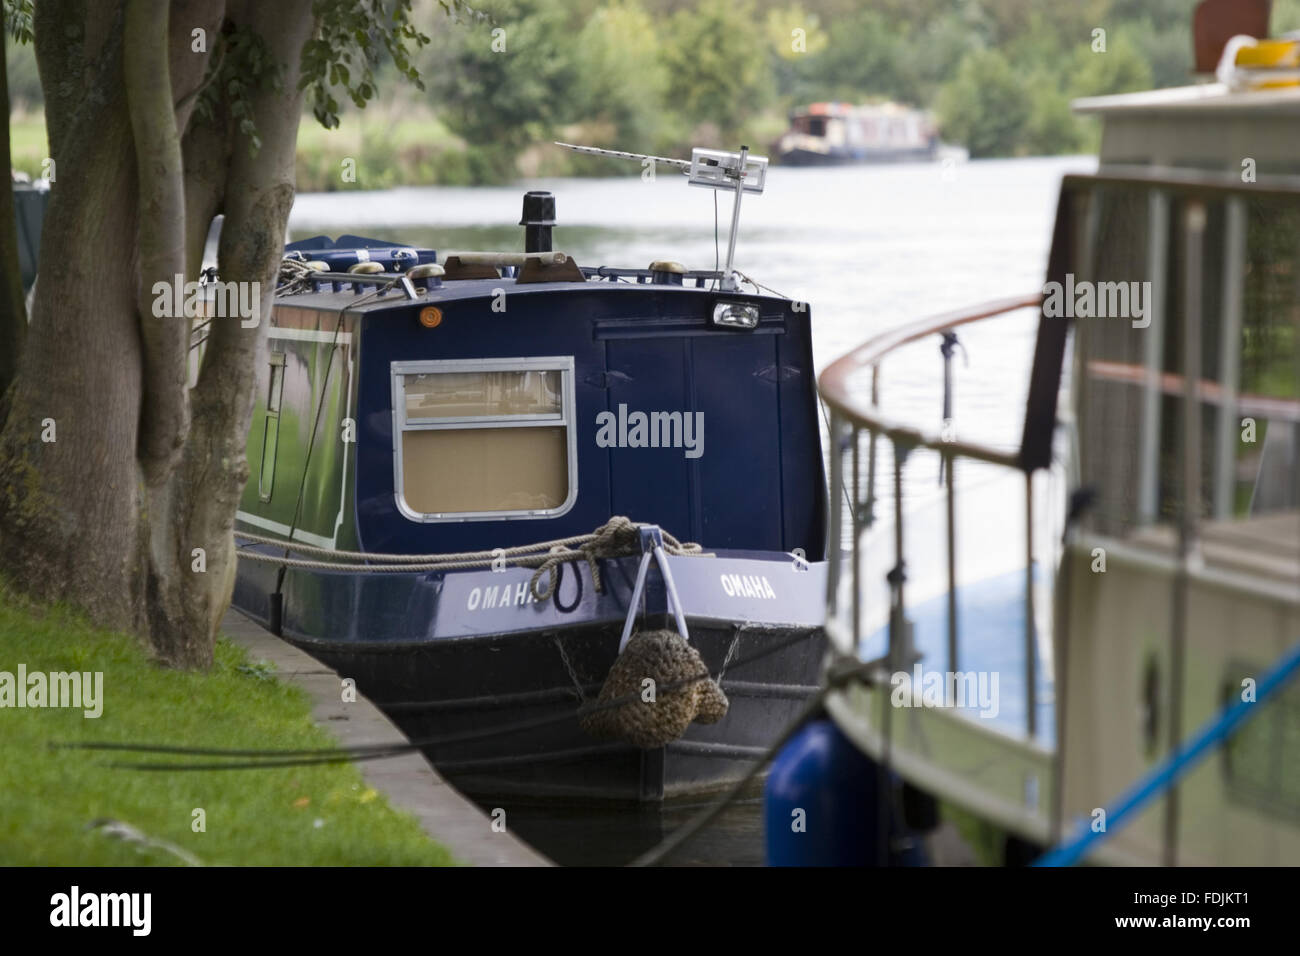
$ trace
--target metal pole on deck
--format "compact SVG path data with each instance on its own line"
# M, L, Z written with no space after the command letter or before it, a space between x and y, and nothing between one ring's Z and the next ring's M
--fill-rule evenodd
M892 684L892 675L900 671L907 646L904 594L905 572L904 547L902 468L909 450L894 440L892 446L894 459L895 565L888 575L891 593L891 612L886 659L889 673L877 692L882 713L881 726L882 736L881 759L878 764L877 787L878 837L877 853L880 865L888 865L891 809L893 805L891 775L892 700L889 688Z
M854 653L856 653L861 641L861 580L861 559L859 547L861 535L860 470L860 431L856 422L851 426L852 446L851 532L853 537L851 552L853 563L851 577L854 594L852 604L853 611L852 632Z
M723 278L724 289L734 290L737 286L732 277L734 257L737 238L741 204L744 188L748 155L748 149L747 145L742 145L739 155L739 170L736 182L728 249Z
M950 452L946 452L944 458L947 464L946 515L948 552L947 556L948 586L948 671L954 674L958 672L958 633L955 524L955 456Z
M843 558L841 496L834 493L842 490L842 458L839 440L840 416L832 406L828 419L828 440L830 452L830 477L831 499L829 503L829 564L827 574L827 595L828 617L838 616L838 589L840 577L840 565Z
M1026 705L1027 709L1026 723L1027 735L1031 741L1036 737L1037 721L1035 618L1034 585L1034 544L1033 523L1034 519L1033 496L1033 470L1025 472L1026 504L1025 512L1026 522L1025 624L1024 636L1025 652Z
M1185 241L1185 278L1183 337L1183 387L1181 425L1182 488L1178 529L1178 565L1174 581L1171 638L1171 684L1169 708L1168 735L1171 760L1177 760L1180 753L1186 635L1188 625L1191 559L1195 549L1201 501L1200 448L1201 433L1199 383L1202 374L1201 343L1202 304L1201 285L1206 208L1202 199L1188 200L1184 215ZM1163 862L1167 866L1177 865L1177 843L1180 818L1179 787L1175 784L1170 786L1165 802Z

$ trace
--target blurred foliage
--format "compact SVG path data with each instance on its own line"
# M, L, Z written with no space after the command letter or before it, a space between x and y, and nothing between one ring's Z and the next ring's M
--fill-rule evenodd
M312 11L318 25L316 33L308 39L302 50L300 87L308 92L313 115L326 128L338 127L340 105L333 92L338 89L360 110L376 95L375 69L380 63L391 62L393 70L420 90L424 89L419 72L413 64L413 54L430 41L412 20L412 0L392 0L388 5L359 3L354 0L314 0ZM449 15L453 10L447 1L441 5Z
M587 58L580 44L574 42L582 22L565 4L547 0L501 0L481 7L487 17L451 24L440 32L417 63L428 84L433 107L444 123L468 145L473 180L488 181L511 176L517 154L529 145L553 137L553 131L582 113L579 61Z
M43 99L34 51L32 47L33 33L33 11L32 0L4 0L0 10L3 14L4 23L3 40L5 45L8 88L11 112L40 107Z
M384 0L394 19L375 18L371 3L316 0L330 27L304 51L311 78L311 108L326 127L375 130L358 109L368 101L393 122L428 128L424 139L409 133L390 143L380 127L358 146L312 137L300 165L308 188L340 188L337 156L346 155L383 180L462 182L500 181L519 174L638 173L636 166L573 156L543 145L564 138L637 151L684 156L692 145L770 150L790 108L811 102L895 100L935 111L945 141L965 145L977 156L1065 153L1095 148L1096 127L1070 110L1072 98L1189 83L1192 60L1191 19L1196 0L754 0ZM41 96L29 47L9 47L11 108L38 108ZM1300 0L1274 0L1274 34L1300 28ZM376 185L374 177L358 176L357 189Z
M949 135L966 145L973 158L1011 154L1024 139L1032 116L1031 90L1005 56L997 50L979 50L963 58L956 77L941 90L938 107L942 125Z
M2 9L4 21L5 35L18 42L24 44L32 42L33 37L33 19L34 13L33 0L4 0Z
M578 35L577 46L585 53L578 66L584 111L603 117L612 125L615 141L625 143L657 145L665 126L663 104L668 91L670 74L653 20L645 10L634 2L616 2L595 11Z
M695 7L680 10L669 19L665 33L664 57L670 78L664 108L697 124L706 123L714 125L724 140L735 139L746 120L765 107L775 93L765 33L753 4L744 0L703 0Z

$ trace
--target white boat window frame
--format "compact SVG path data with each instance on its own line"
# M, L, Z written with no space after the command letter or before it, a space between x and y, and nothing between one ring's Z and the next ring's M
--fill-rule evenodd
M410 521L421 523L460 523L474 521L545 519L563 516L576 505L579 487L577 461L575 382L574 356L527 357L394 361L390 363L393 433L394 495L398 511ZM565 500L557 507L550 509L440 513L423 513L412 508L406 500L403 476L403 435L409 431L454 429L519 428L540 426L565 428L568 490ZM404 377L423 374L519 371L559 371L561 383L561 409L559 414L520 414L491 416L407 419Z

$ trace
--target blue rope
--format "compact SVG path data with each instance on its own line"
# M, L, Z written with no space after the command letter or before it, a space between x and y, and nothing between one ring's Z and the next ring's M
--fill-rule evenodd
M1093 831L1087 821L1081 824L1076 834L1042 856L1032 865L1050 867L1072 865L1084 856L1093 845L1118 832L1131 816L1183 777L1214 747L1225 740L1300 669L1300 642L1283 655L1279 660L1258 682L1255 702L1241 700L1201 727L1184 745L1131 787L1106 814L1106 830L1099 832Z

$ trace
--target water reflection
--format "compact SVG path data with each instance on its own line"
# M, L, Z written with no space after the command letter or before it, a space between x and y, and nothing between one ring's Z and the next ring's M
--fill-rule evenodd
M487 812L499 807L505 810L509 830L558 864L569 866L623 866L659 844L708 805L706 800L681 800L666 802L662 807L625 804L616 806L564 804L556 801L527 802L511 797L475 796L475 802ZM761 786L753 785L707 827L669 855L661 863L668 866L762 866L764 862Z

